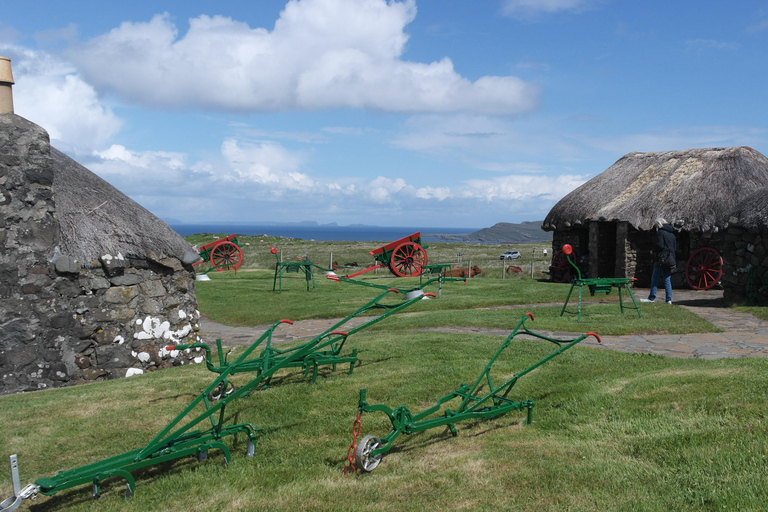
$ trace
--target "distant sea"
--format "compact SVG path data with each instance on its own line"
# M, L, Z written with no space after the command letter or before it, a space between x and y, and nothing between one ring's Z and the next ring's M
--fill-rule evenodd
M176 224L170 223L170 227L183 236L202 233L220 233L250 235L264 235L320 241L393 241L407 236L415 232L421 232L421 237L423 242L456 241L451 239L447 240L439 235L457 235L473 233L480 228L402 227L356 226L305 225L211 224Z

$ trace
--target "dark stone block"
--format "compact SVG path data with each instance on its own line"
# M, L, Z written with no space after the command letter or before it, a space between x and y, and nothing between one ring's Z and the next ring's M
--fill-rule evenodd
M123 345L105 345L96 347L96 363L100 368L109 369L130 367L135 360L131 354L130 348Z
M73 325L74 321L70 313L61 313L60 314L56 314L50 317L49 324L52 328L56 329L69 328Z

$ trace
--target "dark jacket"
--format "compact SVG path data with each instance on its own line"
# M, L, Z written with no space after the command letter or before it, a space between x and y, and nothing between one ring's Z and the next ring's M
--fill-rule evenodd
M673 226L669 224L665 224L657 230L654 242L654 246L652 251L656 258L663 249L668 248L671 252L676 253L676 238L674 234Z

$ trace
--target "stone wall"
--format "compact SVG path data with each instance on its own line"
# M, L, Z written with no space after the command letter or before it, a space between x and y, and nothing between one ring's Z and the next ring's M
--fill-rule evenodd
M93 261L81 262L59 251L59 225L56 219L55 192L52 187L54 175L47 132L18 116L3 114L0 118L0 358L1 394L61 386L84 381L128 376L195 360L201 361L200 353L167 353L165 346L194 336L198 317L192 268L177 259L154 253L143 259L132 259L119 255L102 255Z
M724 288L724 298L727 303L746 303L750 302L747 292L748 282L756 287L756 293L763 283L768 284L768 229L756 227L744 228L731 225L726 231L722 255L724 263L722 280ZM763 291L759 297L759 303L764 306L768 300L768 291Z

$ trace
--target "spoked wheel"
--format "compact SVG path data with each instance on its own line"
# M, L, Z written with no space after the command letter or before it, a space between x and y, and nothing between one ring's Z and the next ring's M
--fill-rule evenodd
M695 290L709 290L721 281L723 262L721 255L715 249L706 247L698 250L691 255L686 265L686 280L689 286Z
M570 282L572 279L571 272L572 268L569 263L565 251L561 250L554 254L550 266L550 275L553 282L563 283ZM572 252L571 256L572 260L576 261L575 253Z
M367 435L361 441L358 445L355 452L355 462L357 467L364 472L371 472L377 467L381 460L382 454L371 456L370 452L375 449L381 447L381 440L375 436Z
M220 382L208 395L208 399L211 401L215 401L219 400L224 397L232 394L237 388L231 382L227 381L228 382Z
M423 267L427 265L427 254L423 247L414 242L404 242L395 248L392 254L389 267L394 274L400 277L412 277L420 275Z
M243 257L242 250L236 244L229 242L221 242L214 247L210 254L210 258L211 264L215 267L217 271L234 270L240 267L243 261Z

